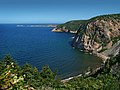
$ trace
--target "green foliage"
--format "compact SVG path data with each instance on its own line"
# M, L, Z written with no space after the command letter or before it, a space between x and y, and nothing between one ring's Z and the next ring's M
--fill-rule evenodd
M90 76L86 77L83 76L78 78L75 78L66 83L65 84L65 89L68 90L119 90L120 86L120 81L119 83L120 77L120 72L117 68L118 72L116 74L112 74L111 69L112 71L112 67L117 63L120 63L120 54L116 56L117 57L112 58L105 63L105 66L101 72L99 72L99 74L95 77Z
M45 65L43 66L41 71L39 72L35 66L34 69L31 65L27 64L21 67L15 63L11 57L10 56L6 56L3 61L0 61L0 90L119 90L120 86L120 81L119 83L120 77L120 72L117 68L117 72L113 74L111 71L114 65L116 65L116 63L120 64L120 54L115 57L112 58L106 62L102 71L98 73L98 75L94 77L94 75L87 76L87 77L83 75L83 76L75 78L67 82L62 83L60 79L56 79L56 73L52 72L52 70L48 67L50 66Z
M111 73L109 74L103 74L98 76L97 79L101 80L103 84L103 87L100 89L107 90L119 90L119 85L120 85L116 77L114 77Z
M43 65L41 72L40 73L42 78L45 79L54 79L56 75L53 73L49 67L50 66L45 65L44 67Z
M96 36L95 37L94 41L98 43L102 43L100 39Z
M120 36L112 38L113 45L118 41L120 40Z
M57 28L59 28L63 29L64 28L68 30L76 31L79 27L81 25L85 23L86 23L87 20L72 20L74 21L69 21L63 24L58 25Z
M112 29L109 29L110 32L112 32Z
M100 20L105 20L106 21L111 19L112 20L116 19L120 20L120 14L110 14L106 15L102 15L94 17L90 19L89 20L89 21Z
M42 89L44 87L51 87L55 86L54 83L56 82L58 84L57 80L55 80L55 78L56 74L52 72L50 68L48 66L44 66L41 71L40 73L35 66L35 68L32 68L32 66L28 64L26 64L22 67L21 67L14 62L12 58L9 55L5 57L3 61L0 61L0 90L2 89L3 90L27 90Z
M75 20L69 21L65 23L58 25L57 28L65 29L69 30L73 30L74 31L78 30L78 29L80 25L84 25L90 22L92 22L98 20L105 20L105 21L109 20L113 20L114 22L114 18L116 20L120 20L120 14L109 14L107 15L103 15L97 16L87 20ZM110 29L110 31L111 31L111 30Z
M81 77L78 77L71 80L67 82L61 82L61 79L56 78L56 72L52 72L52 70L46 65L43 66L41 71L39 72L37 68L35 66L34 69L31 65L27 64L26 64L21 67L9 56L11 55L7 55L4 59L0 61L0 90L119 90L120 88L120 54L116 55L118 56L112 58L105 63L104 68L98 73L96 74L95 72L93 75L87 76L82 75ZM84 29L86 24L90 22L92 22L96 20L103 20L107 21L108 20L113 20L114 22L114 19L119 20L120 20L120 14L114 14L110 15L103 15L92 18L88 20L76 20L67 22L63 24L58 25L57 28L65 29L70 30L74 30L76 31L81 24L83 31L82 29L79 33L78 31L78 35L81 35L81 33L84 33ZM112 41L114 45L119 39L120 41L120 37L114 37L116 38L112 38ZM95 41L99 43L101 43L101 41L96 37L95 36ZM116 68L116 64L118 64L117 69L114 68ZM102 49L101 52L102 52L106 49ZM102 45L105 46L107 42ZM110 31L112 31L111 28ZM95 29L94 27L93 29Z
M8 56L5 57L3 61L1 61L2 66L1 64L0 67L0 89L5 90L15 90L15 89L19 90L22 89L20 90L24 89L25 90L26 88L24 85L24 81L25 83L23 76L18 74L18 72L17 74L18 70L20 70L18 65L17 67L17 64L14 63L12 58L8 55Z
M102 48L98 53L104 52L104 51L108 49L106 48Z

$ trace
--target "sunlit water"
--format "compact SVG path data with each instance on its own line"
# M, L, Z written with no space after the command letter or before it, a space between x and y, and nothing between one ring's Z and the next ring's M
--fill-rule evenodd
M74 49L70 46L69 42L74 35L73 34L65 33L55 33L50 31L54 28L50 27L17 27L17 25L5 25L1 24L0 27L0 59L2 59L6 54L10 54L18 63L20 65L24 65L22 64L28 63L36 67L40 70L41 70L42 66L45 65L45 64L50 66L50 68L54 71L56 68L58 71L58 75L60 75L60 77L65 78L71 76L76 75L83 72L87 70L88 67L97 67L101 64L101 60L98 58L94 56L83 53L76 49Z

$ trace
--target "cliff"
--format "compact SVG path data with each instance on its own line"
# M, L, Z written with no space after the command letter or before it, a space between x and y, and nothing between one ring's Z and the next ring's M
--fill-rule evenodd
M104 15L95 17L88 20L84 23L80 25L79 29L78 29L76 34L72 42L72 46L80 49L86 52L89 52L95 54L100 57L106 60L107 59L111 56L115 56L118 52L120 49L120 14L113 14L111 15Z

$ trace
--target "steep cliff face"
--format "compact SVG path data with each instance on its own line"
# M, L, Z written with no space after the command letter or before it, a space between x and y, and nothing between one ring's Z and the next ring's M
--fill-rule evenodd
M87 52L97 53L101 53L107 56L112 55L112 53L115 49L115 51L120 51L117 49L120 49L120 41L119 43L120 37L120 14L116 14L112 15L108 15L100 16L93 18L89 19L86 24L82 24L77 33L74 39L73 40L72 46L73 45L75 47L82 49ZM118 52L114 53L114 56L116 53Z

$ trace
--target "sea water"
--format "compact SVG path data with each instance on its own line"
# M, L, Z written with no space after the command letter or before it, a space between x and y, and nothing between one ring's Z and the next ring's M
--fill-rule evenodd
M101 64L101 60L98 58L92 55L86 54L82 52L81 52L77 49L73 49L70 44L69 42L71 41L74 34L66 33L58 33L52 32L50 31L54 28L52 27L50 27L38 25L25 24L21 25L13 24L1 24L0 27L0 59L2 59L6 54L10 54L16 61L18 64L22 66L24 64L28 63L32 65L33 67L37 67L40 71L43 65L49 65L50 67L53 71L57 69L58 71L58 75L62 78L66 78L70 76L76 75L83 72L87 70L88 67L92 67L93 68L97 67Z

